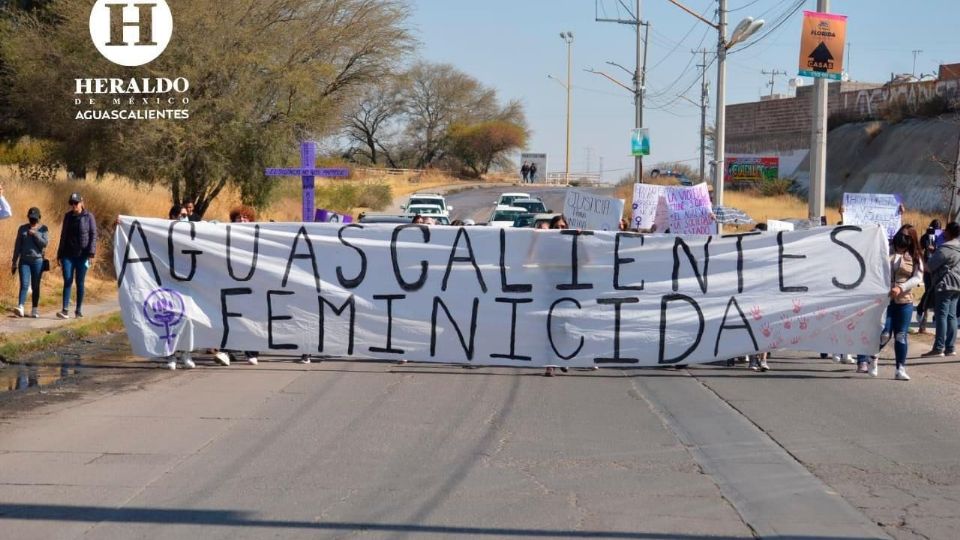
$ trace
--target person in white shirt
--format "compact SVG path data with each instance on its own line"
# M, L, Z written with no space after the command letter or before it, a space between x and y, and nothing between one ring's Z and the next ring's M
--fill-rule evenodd
M2 185L0 185L0 219L6 219L12 217L12 210L11 206L7 200L4 195L4 189Z

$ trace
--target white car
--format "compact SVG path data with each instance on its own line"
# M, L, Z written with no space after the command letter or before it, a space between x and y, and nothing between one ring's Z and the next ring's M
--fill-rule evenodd
M491 214L487 224L494 227L501 228L506 228L513 227L515 220L521 215L526 213L526 209L519 207L515 207L504 205L498 205Z
M412 194L405 205L400 208L409 211L407 207L415 205L435 205L440 207L444 213L449 214L449 212L453 210L453 206L448 206L443 196L438 194L426 193Z
M493 203L497 206L510 206L513 201L517 199L530 199L531 197L528 193L518 192L508 192L500 195L499 199Z
M449 218L449 214L441 207L435 204L412 204L406 206L405 212L412 216L418 214L427 217L438 217Z

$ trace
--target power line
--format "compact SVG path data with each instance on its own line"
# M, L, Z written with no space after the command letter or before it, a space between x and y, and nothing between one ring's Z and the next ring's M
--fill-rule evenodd
M754 0L745 5L738 8L728 9L728 13L730 12L734 12L742 10L750 7L760 2L762 0Z
M784 24L789 20L803 7L805 0L797 0L795 4L777 18L770 30L764 33L759 37L744 45L730 52L730 54L736 54L748 49L760 42L775 32Z

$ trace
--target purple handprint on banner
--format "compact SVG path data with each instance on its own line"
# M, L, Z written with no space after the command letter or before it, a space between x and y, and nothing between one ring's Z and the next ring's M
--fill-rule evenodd
M185 304L182 296L177 292L170 289L162 288L152 291L143 304L143 314L151 325L163 328L163 333L160 337L165 343L166 356L173 353L173 341L177 335L171 330L182 321L185 313Z

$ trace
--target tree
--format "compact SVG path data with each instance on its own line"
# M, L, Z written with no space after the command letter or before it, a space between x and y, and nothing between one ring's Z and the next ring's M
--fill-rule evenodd
M0 22L0 54L8 69L0 84L9 84L11 104L28 133L54 139L71 152L77 168L91 166L169 185L174 202L192 198L200 215L228 184L238 185L245 203L263 205L272 184L263 175L264 166L295 162L297 140L322 136L338 128L342 108L353 93L393 72L414 43L405 25L409 11L404 0L167 0L175 17L174 35L165 52L157 60L137 68L120 68L101 58L90 42L88 27L90 4L89 0L61 0L50 5L56 24L22 13ZM76 121L72 81L77 77L183 77L190 81L188 121Z
M385 82L373 84L364 92L344 116L346 139L354 145L348 153L353 161L357 161L357 155L361 156L363 161L376 165L384 160L392 167L398 167L395 159L394 138L396 134L396 126L403 112L403 102L401 92L403 83L401 78L394 78Z
M403 95L407 121L406 132L408 140L412 142L416 155L416 167L423 168L439 163L448 153L450 146L450 128L456 124L469 124L495 120L509 121L525 128L525 121L522 106L514 100L501 108L498 102L495 90L484 86L477 80L448 64L433 64L421 62L414 65L407 74L408 84Z
M451 144L451 154L459 159L477 176L487 173L492 165L499 160L502 161L507 152L524 147L526 143L527 133L523 127L514 123L503 120L491 120L475 124L467 125L456 125L451 128L450 136Z

